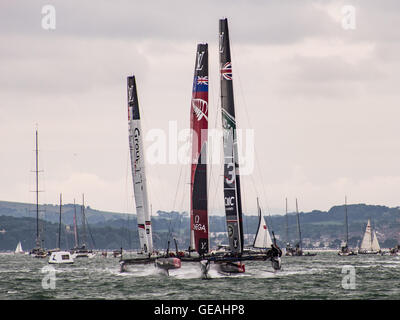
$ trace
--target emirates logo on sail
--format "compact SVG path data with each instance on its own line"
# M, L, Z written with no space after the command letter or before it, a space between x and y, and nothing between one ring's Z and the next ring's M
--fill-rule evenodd
M208 113L208 102L202 99L192 99L192 106L193 110L196 115L197 120L199 121L203 118L204 118L208 121L207 113Z

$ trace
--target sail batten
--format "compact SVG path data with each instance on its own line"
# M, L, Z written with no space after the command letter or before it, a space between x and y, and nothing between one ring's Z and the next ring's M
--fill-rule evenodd
M147 187L144 160L144 153L142 135L140 120L140 115L135 76L131 76L127 78L128 108L129 138L129 143L132 177L133 181L134 193L136 208L139 237L141 249L142 251L147 253L153 251L153 247L151 221L148 202Z
M228 24L227 19L221 19L219 22L219 50L221 97L222 122L223 132L224 166L224 194L225 210L230 250L235 254L241 255L243 248L242 207L241 203L240 184L239 162L237 149L236 124L234 102L232 78L232 68L229 37Z
M195 250L200 254L208 253L209 249L208 205L207 200L207 151L208 129L208 44L198 44L197 48L195 64L191 105L191 113L190 120L192 136L192 152L191 175L191 184L190 201L191 205L190 224L190 247Z

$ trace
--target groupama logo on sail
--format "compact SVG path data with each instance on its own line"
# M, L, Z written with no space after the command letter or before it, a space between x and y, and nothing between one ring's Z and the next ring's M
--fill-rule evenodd
M135 163L137 163L139 161L140 157L140 145L139 147L140 130L137 128L135 128L134 131L134 140L135 146L134 144L135 156Z

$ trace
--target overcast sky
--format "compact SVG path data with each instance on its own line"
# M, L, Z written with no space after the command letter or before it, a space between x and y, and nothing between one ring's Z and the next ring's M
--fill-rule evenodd
M400 3L396 1L158 1L62 1L2 0L0 6L0 200L34 202L34 169L35 127L39 130L40 166L40 203L57 203L61 192L65 203L80 202L84 192L86 204L95 209L135 213L129 155L126 92L126 77L135 73L143 122L142 126L147 134L144 144L147 150L152 147L151 133L163 131L168 138L167 150L172 150L171 127L180 131L189 127L189 114L196 45L201 41L209 44L210 81L209 128L220 128L218 52L218 19L228 17L231 41L234 93L238 128L254 130L254 170L242 176L242 194L245 213L254 213L258 195L265 214L284 213L286 196L293 211L298 197L300 211L325 210L343 203L346 194L349 202L398 206L400 202L399 80L400 68ZM163 164L146 163L150 197L153 209L188 211L190 167L171 161ZM216 164L210 167L209 206L211 214L223 214L222 167ZM43 28L42 23L47 16L41 9L49 4L56 8L55 30ZM342 10L344 5L352 5L355 11L354 19Z

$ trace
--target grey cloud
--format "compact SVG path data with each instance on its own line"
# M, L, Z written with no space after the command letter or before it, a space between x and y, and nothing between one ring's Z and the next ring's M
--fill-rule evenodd
M176 0L164 1L98 1L94 2L70 1L53 1L52 5L56 8L57 29L52 32L62 35L71 35L81 37L120 37L132 39L155 39L164 38L186 40L195 40L217 41L218 19L225 16L229 18L236 41L266 43L281 43L297 41L309 36L320 35L333 32L338 28L324 12L315 8L312 1L301 2L297 1L284 2L280 1L256 1L252 2L236 1L211 1L193 2ZM9 1L2 5L0 16L0 32L7 33L42 34L47 31L41 30L41 10L44 1Z
M128 73L135 72L146 74L148 63L147 58L139 52L136 45L119 41L105 41L101 39L76 39L68 37L57 37L53 36L47 37L16 37L0 35L0 55L1 59L0 66L0 85L3 90L47 92L47 94L58 93L83 92L97 87L123 82Z

